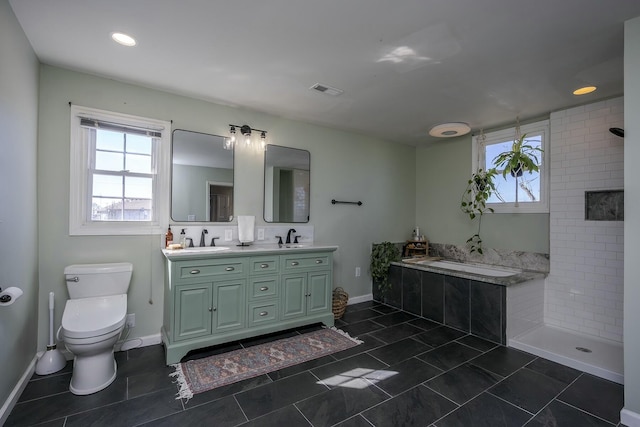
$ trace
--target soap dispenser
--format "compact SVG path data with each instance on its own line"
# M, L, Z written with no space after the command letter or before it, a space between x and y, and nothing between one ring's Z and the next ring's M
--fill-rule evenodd
M179 242L182 248L186 248L186 235L185 230L187 230L183 228L181 231L180 236L180 238Z
M165 234L165 248L166 248L171 244L173 243L173 234L171 230L171 226L169 224L168 230Z

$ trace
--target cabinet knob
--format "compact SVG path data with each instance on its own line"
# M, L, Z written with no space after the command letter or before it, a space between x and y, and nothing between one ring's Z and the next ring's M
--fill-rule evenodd
M293 266L296 266L300 264L298 263L300 262L295 261L291 262L292 267Z
M217 307L209 307L209 309L207 309L211 312L213 312L217 311Z
M262 286L260 289L260 291L267 291L269 288L266 286Z
M267 264L262 264L261 263L260 268L267 268L270 266Z
M190 271L190 274L199 274L200 272L200 270L196 269L194 269Z
M315 262L317 263L315 264L322 264L323 262L323 260L319 259L318 258Z
M212 309L214 308L210 307L207 309L211 312L214 310Z
M230 267L226 267L225 270L226 271L234 271L235 269L234 267L228 266Z
M264 316L268 315L268 312L267 311L263 311L259 313L259 316Z

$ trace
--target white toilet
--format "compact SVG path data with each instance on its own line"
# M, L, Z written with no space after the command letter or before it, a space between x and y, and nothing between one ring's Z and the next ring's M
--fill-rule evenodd
M127 310L127 294L132 273L132 263L108 263L100 264L71 265L65 268L64 273L70 298L65 304L59 336L64 342L67 349L75 355L70 390L75 395L85 395L97 392L107 387L115 380L117 367L114 357L114 346L124 328Z

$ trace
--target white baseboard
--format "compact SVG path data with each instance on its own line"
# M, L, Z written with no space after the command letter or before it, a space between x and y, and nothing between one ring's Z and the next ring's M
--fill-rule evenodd
M36 354L30 363L20 379L5 402L0 409L0 426L4 424L32 376L35 370L35 366L38 359L38 354Z
M623 408L620 414L620 419L621 423L628 427L640 427L640 414Z
M364 295L355 297L350 297L346 305L350 305L368 301L373 300L373 294L368 294Z

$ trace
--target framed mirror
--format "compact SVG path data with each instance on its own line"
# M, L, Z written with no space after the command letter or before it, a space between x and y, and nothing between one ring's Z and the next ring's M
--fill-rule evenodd
M264 221L271 223L309 223L310 201L310 151L268 144L265 151L264 178Z
M233 145L228 145L226 137L177 129L173 131L172 140L171 216L173 221L190 222L230 222L233 218L234 182L234 154Z

